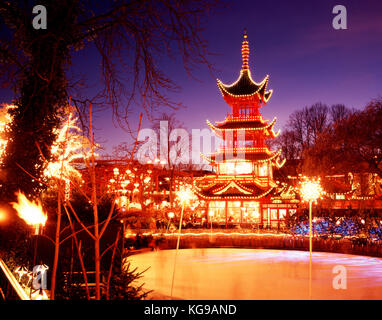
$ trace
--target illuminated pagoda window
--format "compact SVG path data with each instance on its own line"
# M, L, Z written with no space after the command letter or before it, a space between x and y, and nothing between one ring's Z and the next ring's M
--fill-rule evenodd
M207 120L207 124L216 136L222 139L224 145L215 152L209 155L203 155L216 170L216 175L209 175L196 179L195 190L199 197L207 203L206 211L215 223L266 223L270 224L274 221L278 223L280 219L285 217L288 207L282 203L272 207L271 195L278 186L273 179L273 169L281 167L284 163L280 158L281 150L275 151L270 150L265 141L277 137L278 133L274 133L275 118L271 121L263 119L260 109L267 104L274 90L268 90L269 75L260 82L256 82L252 77L249 65L250 50L246 32L244 32L241 54L242 58L242 65L238 79L231 84L226 84L217 79L217 85L225 101L231 109L230 113L226 115L224 121L213 123Z

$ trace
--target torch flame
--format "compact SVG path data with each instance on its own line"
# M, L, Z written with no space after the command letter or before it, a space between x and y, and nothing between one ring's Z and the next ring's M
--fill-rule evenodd
M21 218L29 225L36 226L40 225L44 226L47 220L47 215L43 211L42 204L38 201L37 202L29 201L23 193L19 192L16 193L18 201L17 203L15 202L11 203L13 207L17 212L20 218Z

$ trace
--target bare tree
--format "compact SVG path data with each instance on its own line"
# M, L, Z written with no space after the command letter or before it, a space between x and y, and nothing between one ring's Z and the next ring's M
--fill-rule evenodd
M214 0L188 0L179 2L168 0L120 0L116 1L42 0L35 3L47 7L48 30L35 30L31 24L33 3L27 1L0 1L0 13L3 18L2 27L7 29L0 41L0 79L14 89L18 108L14 111L15 115L10 134L13 138L7 147L7 158L5 162L8 176L4 182L8 187L7 195L13 195L14 189L21 188L32 194L40 191L40 185L22 173L16 163L38 178L43 170L40 153L35 151L35 141L40 144L45 159L50 159L50 146L54 138L53 129L58 125L57 116L58 108L67 98L72 87L67 81L67 72L70 66L73 51L95 46L101 60L102 69L103 89L94 99L97 104L112 108L116 120L122 125L129 126L129 113L131 105L140 105L150 119L152 111L161 106L177 108L180 104L168 98L168 92L179 89L166 73L160 61L164 58L180 60L189 75L194 65L203 64L210 66L207 61L207 46L201 35L206 16L218 3ZM88 98L72 98L73 104L86 115Z
M352 110L348 109L345 105L341 104L334 104L336 105L332 105L329 110L331 123L332 124L338 123L348 117L352 112Z
M377 175L382 179L382 171L381 167L382 157L382 129L381 125L382 121L382 99L375 99L369 103L362 111L354 111L333 125L331 130L325 133L321 134L315 146L309 150L308 155L311 163L314 163L317 168L321 168L321 171L341 173L355 172L362 173L372 173Z
M294 159L302 159L305 151L314 144L319 134L327 130L329 123L329 109L326 105L319 102L314 104L309 107L307 106L300 110L295 111L291 114L285 127L285 131L275 140L274 144L282 148L284 157L289 160Z
M153 123L153 129L156 133L158 138L157 145L158 154L154 156L166 158L161 160L166 162L166 168L170 171L169 190L170 203L173 207L174 195L174 186L176 171L180 169L182 163L184 158L191 159L189 158L190 148L189 141L184 141L180 135L173 137L172 135L178 130L185 132L184 124L176 118L175 114L162 113ZM184 152L188 153L187 156Z

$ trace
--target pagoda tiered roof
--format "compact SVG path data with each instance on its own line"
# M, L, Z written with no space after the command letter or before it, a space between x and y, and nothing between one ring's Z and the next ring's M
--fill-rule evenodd
M267 102L270 98L272 94L273 90L266 91L269 78L268 74L260 83L254 81L251 76L250 70L242 70L238 79L233 83L228 85L217 79L217 84L224 98L227 100L228 96L229 96L244 100L249 100L254 97L258 97L260 101Z
M213 184L205 186L194 186L195 192L202 198L210 200L224 200L247 199L259 199L268 195L276 186L272 184L268 184L263 187L253 181L247 182L243 181L239 181L236 179L230 179L223 181L218 181Z
M245 147L241 148L230 148L232 149L222 148L218 151L213 153L208 157L202 154L203 157L212 164L232 160L253 162L256 163L262 163L271 162L275 166L279 168L285 163L285 158L280 164L279 160L281 155L282 150L280 148L277 153L272 152L266 147L262 148L252 147Z
M243 119L242 121L225 121L214 125L209 121L207 119L207 124L214 130L236 130L240 129L247 130L265 130L273 127L276 121L276 117L271 121L273 122L268 123L264 121L258 120L252 120L247 121Z
M273 90L267 91L267 87L269 79L269 74L259 83L253 80L251 76L251 71L250 71L248 62L249 58L249 48L247 39L247 35L245 32L244 39L242 45L242 60L243 62L239 77L234 83L230 84L224 84L221 80L217 79L217 84L223 96L227 103L231 104L233 97L238 103L239 101L246 102L253 102L254 98L258 98L260 102L267 103L270 98L272 94Z
M248 117L234 117L236 118L227 119L223 122L213 124L207 119L207 125L220 137L222 137L222 132L227 131L242 130L254 132L259 131L266 131L264 132L268 137L274 138L278 136L279 132L275 133L273 129L276 122L276 117L270 122L265 121L261 119L259 119Z
M280 168L286 161L280 161L281 149L276 152L271 152L266 144L266 139L275 138L278 134L273 131L276 121L276 117L272 121L264 120L259 110L262 104L267 102L272 94L272 90L266 90L270 76L266 76L259 84L252 79L248 64L249 54L247 36L245 33L242 48L242 59L243 63L239 77L232 85L227 85L217 79L218 86L225 100L232 108L232 114L227 115L224 121L212 123L207 120L207 124L215 134L223 139L225 146L208 156L201 154L211 165L218 168L216 175L205 176L195 180L194 190L199 197L208 200L245 200L249 201L263 199L272 193L277 187L272 176L272 166ZM242 166L248 169L244 170L236 170ZM228 165L222 165L225 161Z

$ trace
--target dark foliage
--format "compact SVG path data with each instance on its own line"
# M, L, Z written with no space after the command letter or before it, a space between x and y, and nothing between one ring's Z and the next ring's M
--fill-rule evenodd
M143 282L141 279L144 274L145 270L130 269L131 267L127 256L123 256L119 253L115 260L109 285L109 300L140 300L145 298L151 292L143 289L143 284L137 285L136 281L133 285L133 281L140 280L138 281Z
M4 65L7 60L19 63L13 86L17 97L14 102L17 108L12 110L14 120L10 126L9 139L4 164L6 174L1 182L0 197L8 200L13 198L16 190L21 190L28 195L37 195L44 186L37 180L42 176L44 159L50 159L50 147L55 138L53 131L58 125L58 117L59 108L65 104L67 96L66 91L67 84L65 72L65 67L70 64L70 47L73 43L76 35L74 23L78 15L78 0L67 0L53 1L43 0L38 3L47 7L48 29L35 30L31 24L32 16L32 6L26 2L3 2L0 6L0 11L4 22L12 36L12 40L7 43L7 49L2 52L0 60Z
M32 246L33 248L33 240L28 229L24 222L19 219L15 218L12 222L12 228L9 227L9 225L0 225L0 256L6 263L11 270L13 270L19 266L31 267L33 259Z
M381 160L382 162L382 99L377 99L372 101L361 111L355 111L349 114L336 123L326 132L320 135L316 144L306 152L307 163L310 164L311 171L317 171L318 170L327 174L355 172L374 173L382 178Z

